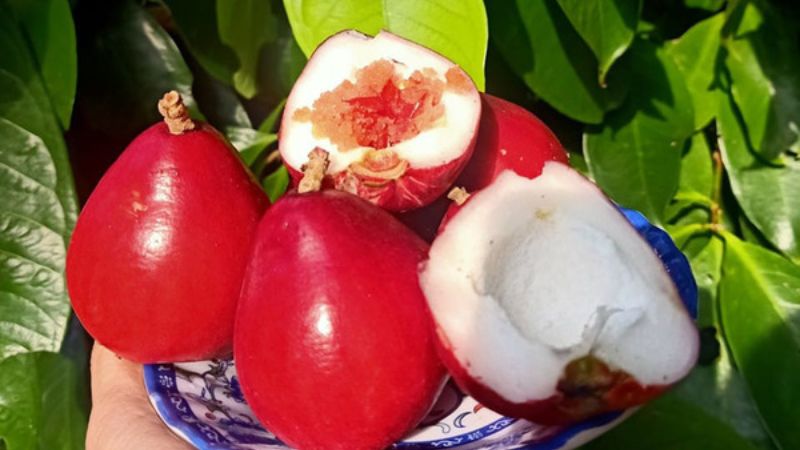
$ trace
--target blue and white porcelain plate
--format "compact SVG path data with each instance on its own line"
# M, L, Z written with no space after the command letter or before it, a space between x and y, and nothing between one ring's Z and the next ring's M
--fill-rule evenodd
M260 425L243 398L233 360L215 360L190 363L145 366L145 380L150 399L158 414L171 430L199 449L252 450L284 450L288 447ZM622 420L624 416L619 413L607 414L571 427L548 427L502 416L484 407L468 396L463 395L453 384L448 383L431 412L418 428L392 448L413 450L455 448L462 450L523 448L533 450L545 450L573 448L591 439Z
M150 400L158 414L172 431L201 450L276 450L289 448L260 424L244 400L233 360L213 360L189 363L150 365L145 366L144 377ZM449 383L426 419L411 433L392 447L396 449L417 450L452 448L460 450L489 450L512 449L539 450L571 449L583 444L619 423L633 411L610 413L567 427L544 426L522 420L502 416L484 407ZM692 316L696 318L697 302L697 288L688 262L665 232L649 224L645 218L637 212L623 209L623 213L638 231L651 244L676 284L686 307Z

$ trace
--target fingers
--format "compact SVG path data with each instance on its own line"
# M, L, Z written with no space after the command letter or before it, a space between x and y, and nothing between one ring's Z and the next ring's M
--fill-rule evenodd
M106 348L96 342L92 353L91 364L93 406L89 421L86 445L86 450L140 450L147 449L170 450L185 450L193 448L173 434L161 421L150 403L145 390L142 372L142 366L119 358Z

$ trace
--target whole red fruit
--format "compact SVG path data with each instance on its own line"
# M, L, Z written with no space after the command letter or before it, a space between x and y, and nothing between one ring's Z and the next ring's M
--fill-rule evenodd
M190 122L177 93L166 94L167 121L178 128L175 135L164 121L154 125L139 135L105 174L88 200L78 220L67 255L67 281L72 304L83 325L94 338L124 358L143 363L199 360L223 356L231 352L235 309L254 231L269 201L222 135L207 124Z
M481 94L482 108L478 137L474 152L466 167L456 180L454 185L465 189L469 192L477 191L489 185L499 173L507 169L527 178L534 178L540 174L546 161L568 162L567 154L552 131L533 114L520 106L488 94ZM451 201L444 196L428 206L397 215L401 220L429 242L433 240L440 223Z
M413 429L430 408L446 377L435 351L432 323L417 278L417 266L426 256L428 245L385 211L353 195L338 191L328 191L289 195L276 203L263 217L242 291L235 331L235 356L243 392L251 408L268 430L292 447L303 449L383 449Z

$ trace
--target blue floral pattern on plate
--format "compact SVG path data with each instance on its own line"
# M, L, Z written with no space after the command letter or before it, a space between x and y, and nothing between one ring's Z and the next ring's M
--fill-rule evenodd
M144 369L145 384L152 404L161 418L171 430L200 450L284 450L288 447L275 436L261 426L245 402L232 360L212 360L189 363L146 365ZM624 420L632 411L605 414L568 427L543 426L526 421L502 416L482 406L470 397L463 394L452 383L448 383L436 404L417 429L392 447L399 450L422 450L454 448L461 450L494 450L505 449L550 450L575 448ZM697 287L687 260L664 231L652 225L638 212L620 208L627 219L650 244L662 261L677 287L685 306L692 316L697 317Z

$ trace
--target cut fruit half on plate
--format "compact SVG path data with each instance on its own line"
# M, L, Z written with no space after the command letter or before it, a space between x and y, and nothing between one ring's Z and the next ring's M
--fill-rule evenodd
M547 424L572 423L600 413L619 410L645 403L688 374L696 360L699 343L697 330L676 286L659 257L615 205L590 181L561 163L547 163L541 176L531 180L507 171L460 206L454 206L431 247L429 259L420 274L420 282L437 325L441 355L460 388L499 413Z

